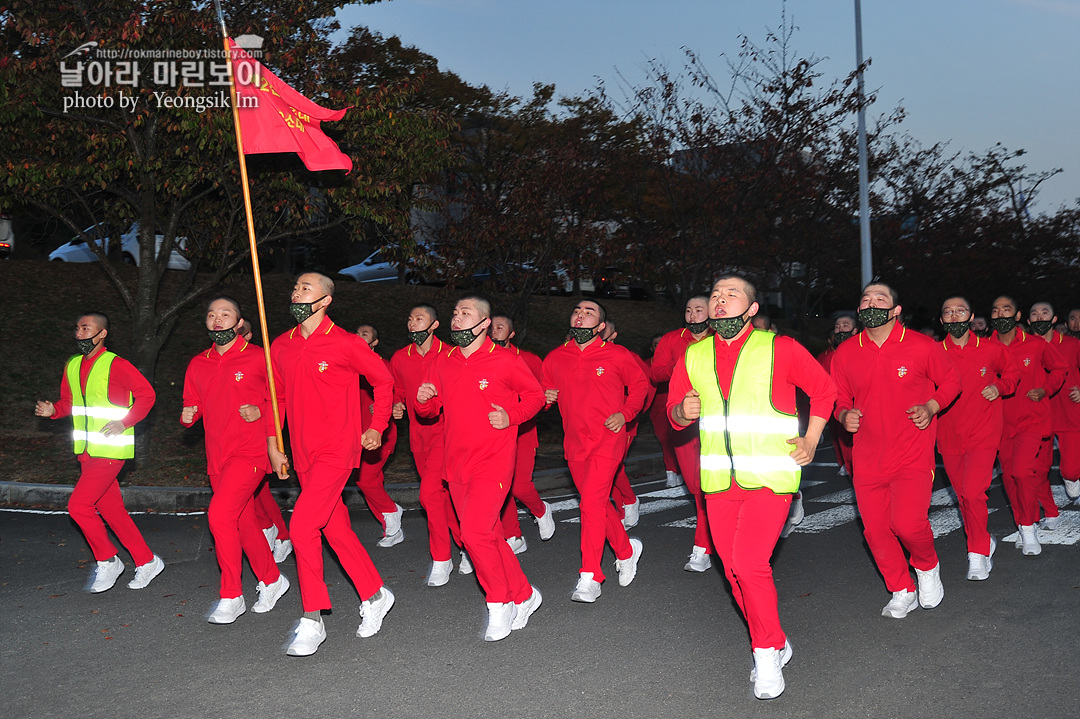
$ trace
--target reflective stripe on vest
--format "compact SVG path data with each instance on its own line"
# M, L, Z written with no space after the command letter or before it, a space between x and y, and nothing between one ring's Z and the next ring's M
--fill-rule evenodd
M123 419L128 415L133 398L128 392L128 406L114 405L109 399L109 383L111 366L116 354L105 351L94 363L87 378L85 396L82 392L80 374L82 355L77 355L68 362L65 371L65 377L72 399L72 417L74 425L72 436L74 453L78 455L85 452L92 457L114 459L129 459L134 457L134 427L128 427L121 433L108 438L101 433L108 422Z
M792 449L787 440L798 435L797 415L782 413L772 405L772 384L775 335L761 331L750 331L737 359L731 383L730 397L725 400L721 392L716 369L715 336L687 348L686 366L693 387L700 394L701 480L702 491L711 493L729 490L733 479L740 487L751 489L766 487L777 493L792 493L798 490L802 468L789 456Z

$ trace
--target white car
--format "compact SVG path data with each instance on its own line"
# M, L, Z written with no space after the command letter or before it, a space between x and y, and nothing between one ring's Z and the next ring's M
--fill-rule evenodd
M48 259L52 261L75 262L81 263L98 261L98 257L81 237L76 237L51 252ZM139 223L135 222L121 237L121 257L125 262L139 266L140 260L140 247L138 239ZM187 238L181 237L176 240L176 246L171 253L167 268L175 270L187 270L192 266L182 253L187 247ZM89 237L96 238L103 230L102 225L94 225L83 231ZM160 232L156 234L156 249L159 248L164 236ZM111 242L107 236L104 240L105 251L108 252ZM103 240L95 239L99 245Z
M381 250L373 253L360 263L342 269L337 272L358 282L381 283L392 283L397 282L399 273L399 265L386 259Z

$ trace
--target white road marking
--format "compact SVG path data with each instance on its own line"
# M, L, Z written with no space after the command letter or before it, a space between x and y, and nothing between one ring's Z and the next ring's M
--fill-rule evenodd
M1038 540L1041 545L1074 545L1080 542L1080 511L1066 510L1060 514L1061 519L1057 528L1053 530L1037 529ZM1018 532L1014 532L1002 538L1002 543L1013 544L1018 540Z
M856 507L850 503L822 511L806 515L801 523L793 528L793 533L819 533L853 521L859 516Z

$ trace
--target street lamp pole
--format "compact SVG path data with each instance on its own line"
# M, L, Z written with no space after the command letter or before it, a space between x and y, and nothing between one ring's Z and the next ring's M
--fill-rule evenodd
M856 33L858 111L857 116L858 130L857 134L858 140L859 216L860 224L861 274L862 285L865 286L873 280L871 236L868 179L868 157L866 133L862 37L861 4L860 0L854 0Z

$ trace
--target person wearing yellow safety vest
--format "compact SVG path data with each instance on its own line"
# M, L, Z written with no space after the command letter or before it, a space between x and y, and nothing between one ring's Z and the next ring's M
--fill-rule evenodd
M717 334L689 346L676 364L669 386L668 412L673 428L683 429L698 419L701 448L701 481L712 539L737 603L749 626L755 667L751 675L755 696L761 699L777 698L785 689L782 667L791 659L793 649L779 623L777 593L769 560L787 519L792 497L799 488L802 467L812 460L835 399L835 386L816 360L792 338L753 329L748 320L758 312L755 287L743 277L729 275L716 281L709 299L709 324ZM810 415L806 436L799 436L795 394L796 386L810 397Z
M111 589L125 568L116 548L109 539L105 526L106 522L136 563L135 578L127 584L130 589L143 589L165 568L162 559L151 551L124 506L117 478L125 460L134 457L134 426L148 414L156 398L153 388L133 365L104 348L110 322L104 314L94 312L81 316L76 322L76 339L80 353L68 360L61 384L61 396L57 402L38 401L35 410L37 416L58 419L71 416L73 420L73 448L80 461L81 473L68 502L69 514L81 529L97 561L85 589L93 594Z

